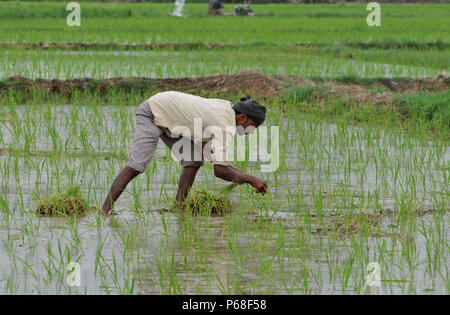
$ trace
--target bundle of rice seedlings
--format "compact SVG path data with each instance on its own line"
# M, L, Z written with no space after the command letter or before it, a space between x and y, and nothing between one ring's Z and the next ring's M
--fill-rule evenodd
M83 215L88 208L88 204L86 200L80 191L80 187L69 187L66 193L61 193L44 200L40 200L39 204L35 213L39 216L54 216L58 217L65 216L77 217Z
M201 189L190 194L188 198L185 206L185 210L195 215L219 216L223 216L230 213L232 210L232 206L231 202L228 198L228 196L231 191L238 183L234 183L227 186L221 191L217 194L213 194L205 189Z

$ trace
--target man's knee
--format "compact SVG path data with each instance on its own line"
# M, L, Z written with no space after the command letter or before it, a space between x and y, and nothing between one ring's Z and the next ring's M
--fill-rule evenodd
M197 169L197 170L203 165L203 161L181 161L181 165L183 168L190 167Z
M127 165L127 167L126 165L122 171L125 175L131 179L132 179L138 175L142 173L140 172L134 168L131 167Z

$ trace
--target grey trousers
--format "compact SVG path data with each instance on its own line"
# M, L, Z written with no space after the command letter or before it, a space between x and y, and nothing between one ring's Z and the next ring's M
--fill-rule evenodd
M146 99L139 107L135 115L135 136L133 141L131 150L128 156L129 160L127 165L141 173L143 173L152 159L158 143L160 139L170 148L175 156L180 160L183 167L192 166L202 166L204 162L201 145L195 145L193 141L184 137L172 138L166 135L163 129L154 124L154 116L150 109L148 101ZM190 154L186 155L183 155L183 148L185 148L190 146ZM175 150L173 145L179 141L185 141L178 144ZM201 160L197 158L201 156Z

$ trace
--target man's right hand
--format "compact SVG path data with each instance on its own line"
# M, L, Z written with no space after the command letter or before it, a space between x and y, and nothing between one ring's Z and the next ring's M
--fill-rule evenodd
M267 185L266 181L253 176L248 174L243 173L242 171L231 166L230 165L224 166L217 164L214 167L214 174L218 177L231 182L235 182L240 184L245 183L251 184L255 188L257 193L262 193L262 194L266 193L267 189Z
M257 193L260 193L265 194L267 190L267 185L266 181L258 178L255 178L251 183L251 184L255 189Z

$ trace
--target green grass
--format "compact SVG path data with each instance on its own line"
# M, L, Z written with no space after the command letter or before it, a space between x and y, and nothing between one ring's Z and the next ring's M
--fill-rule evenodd
M406 117L412 119L419 121L421 120L428 121L434 121L450 128L450 92L449 90L438 93L432 93L434 94L420 92L418 93L398 96L395 101L398 104L400 113Z
M324 86L296 86L290 89L285 93L287 98L293 102L306 101L312 102L320 96L324 94L327 90Z

